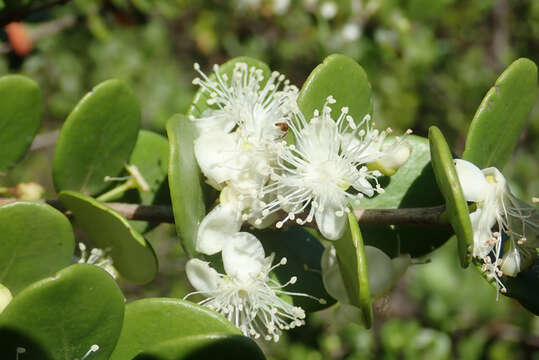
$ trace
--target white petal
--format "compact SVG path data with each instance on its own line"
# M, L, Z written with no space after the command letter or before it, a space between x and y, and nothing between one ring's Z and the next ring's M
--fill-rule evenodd
M369 197L372 197L374 194L374 188L370 182L364 177L363 178L362 176L357 178L356 182L353 186L355 189Z
M237 233L241 229L242 221L239 211L233 206L217 205L202 221L198 230L196 248L197 251L208 255L212 255L222 250L225 243L230 241L231 237Z
M487 190L488 183L482 171L472 163L461 159L455 159L454 161L457 174L463 193L464 197L466 201L477 202L484 200L486 195L485 191Z
M254 235L244 232L238 232L225 245L222 252L223 263L225 270L228 275L236 277L241 280L245 281L257 275L263 269L265 262L264 260L265 254L262 244Z
M365 254L367 261L367 271L369 279L369 284L371 296L375 298L382 296L389 291L394 281L393 265L391 259L381 250L372 246L365 246Z
M207 296L216 289L217 289L220 278L216 270L215 270L209 266L209 263L198 259L191 259L186 263L186 267L185 269L187 277L192 286L198 291L204 292L202 293Z
M315 218L318 228L320 232L326 239L331 240L337 240L341 238L344 232L347 222L347 218L345 214L338 216L335 214L338 209L326 205L323 210L317 209L315 213Z
M10 303L12 299L12 295L9 289L3 285L1 283L0 285L0 313L2 313L5 308Z
M336 249L331 245L325 249L322 256L321 263L322 278L324 286L329 295L330 295L341 303L345 304L349 303L349 298L341 274L336 254Z
M238 170L236 166L236 159L238 158L237 137L235 134L229 134L222 132L211 132L203 135L196 139L194 143L194 150L197 161L201 170L209 180L209 183L221 183L237 176Z
M478 257L482 259L491 251L492 247L491 245L487 245L486 243L492 235L491 229L495 222L495 217L489 215L485 210L481 209L478 209L470 214L470 218L473 232L473 238L474 242L473 247L473 256Z
M514 277L521 271L521 260L520 253L517 247L511 242L509 250L504 254L502 264L500 269L504 274L509 276Z
M503 175L497 168L493 167L489 167L482 170L482 172L489 183L497 184L496 185L497 190L502 192L506 191L506 189L507 183L505 177Z

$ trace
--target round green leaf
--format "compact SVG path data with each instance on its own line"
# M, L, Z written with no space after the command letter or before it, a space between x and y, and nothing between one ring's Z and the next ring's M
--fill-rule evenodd
M53 277L44 279L29 286L15 297L0 316L0 345L3 354L10 354L9 359L14 359L17 347L25 348L24 360L67 360L80 359L95 343L100 349L89 358L93 360L108 360L114 348L121 331L124 312L124 297L114 279L105 271L95 265L75 264L59 272Z
M92 198L75 192L65 191L59 194L59 199L73 214L76 224L86 232L96 247L107 250L113 261L113 265L124 278L139 284L145 284L154 279L158 270L158 264L156 256L151 246L144 237L134 230L126 219L118 213Z
M370 288L367 269L367 262L362 235L353 212L349 212L348 217L348 227L342 238L332 242L336 251L342 278L346 288L351 304L360 307L365 326L368 328L372 327L373 317L372 303L370 293Z
M146 205L157 204L170 204L170 194L167 180L168 176L168 170L169 144L167 139L161 135L147 130L141 130L138 135L137 142L129 160L129 164L136 167L148 185L150 190L142 192L139 188L130 190L116 201L122 202L133 203ZM151 225L143 221L130 221L133 227L138 231L142 233L149 230Z
M482 168L493 166L502 169L510 157L514 150L529 114L536 101L537 87L537 66L530 59L522 58L512 63L500 76L493 87L489 90L480 105L470 125L468 132L463 159L467 160Z
M26 77L19 75L7 75L0 78L0 172L15 164L24 154L31 144L33 139L41 125L43 113L43 98L38 84Z
M192 257L196 255L196 239L199 225L206 214L205 207L203 187L203 180L197 163L194 154L194 147L193 142L197 136L197 131L193 122L183 115L175 115L167 122L167 132L170 144L169 181L171 199L177 232L181 240L183 248Z
M208 334L206 335L200 335L188 336L163 342L156 345L152 346L136 357L135 360L185 360L208 359L233 360L241 359L264 360L265 356L253 340L244 336L224 334Z
M149 298L135 301L127 305L125 313L124 325L116 348L110 360L118 360L131 359L142 351L162 342L187 336L217 333L236 335L241 335L240 331L230 322L220 315L208 309L190 302L169 298Z
M145 130L140 130L135 147L130 157L129 164L136 166L143 177L149 186L149 191L138 191L140 200L137 202L146 205L168 203L169 197L169 190L166 183L169 163L168 159L169 155L169 144L167 139L163 136L153 132Z
M222 75L226 74L231 80L236 63L246 63L250 67L254 66L255 68L263 70L263 72L265 79L269 78L271 72L267 64L259 60L252 58L243 56L234 58L219 66L219 73ZM188 111L187 115L191 116L200 116L205 110L209 108L207 101L209 98L209 94L201 88L199 88L195 95L192 103ZM216 78L212 70L212 74L208 77L212 80Z
M335 301L326 291L322 281L321 272L321 259L324 248L316 238L303 228L294 226L284 231L261 230L253 233L261 240L267 255L275 253L275 263L286 257L288 263L278 267L273 271L281 284L288 282L292 276L297 276L298 282L288 285L284 290L288 291L307 294L326 301L323 305L316 300L305 297L297 296L291 297L294 305L302 307L305 311L310 312L317 311L326 308L335 303Z
M370 198L363 198L357 208L364 209L382 209L428 207L443 205L444 200L438 188L430 161L430 153L428 139L419 136L409 135L406 140L412 145L412 152L408 160L393 176L384 178L380 182L385 192ZM452 234L451 228L408 226L398 225L392 230L383 231L383 233L394 234L394 240L399 243L398 253L409 254L413 257L420 257L436 249L446 242ZM370 231L371 226L363 226L362 230L366 239ZM369 239L365 242L373 246L378 246L375 239ZM378 227L374 232L380 234L382 230ZM387 246L388 239L380 240Z
M140 107L137 99L127 85L119 80L108 80L98 85L81 100L68 117L60 132L53 159L53 179L57 191L70 190L80 191L85 194L94 195L109 187L110 183L104 181L105 176L115 176L121 173L135 145L140 125Z
M450 149L444 137L439 129L432 125L429 129L429 139L432 163L438 186L446 202L446 211L450 222L454 230L458 240L458 249L461 266L465 269L468 265L471 257L471 251L473 244L473 233L468 209L456 171Z
M372 113L372 90L366 74L362 67L352 58L339 54L333 54L324 59L324 61L313 70L304 84L298 98L298 104L305 117L310 118L316 109L321 110L325 102L327 97L331 95L335 98L336 102L332 107L335 113L340 114L341 107L349 107L349 113L354 119L356 123L362 120L365 115Z
M64 267L69 265L72 259L74 248L74 237L70 222L62 213L48 205L42 203L24 202L14 202L0 207L0 283L4 284L14 295L25 287L36 281L52 275Z

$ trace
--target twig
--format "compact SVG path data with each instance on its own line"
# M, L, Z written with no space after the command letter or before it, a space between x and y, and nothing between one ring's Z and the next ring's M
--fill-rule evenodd
M437 207L421 208L385 209L371 209L359 210L355 212L356 217L360 225L411 225L415 226L448 227L446 223L439 219L445 209L442 205ZM103 203L130 220L135 220L146 221L154 223L174 223L174 216L171 206L155 205L147 205L120 203L113 203ZM58 200L45 200L46 203L69 215L69 213ZM0 200L0 206L9 203L19 201L14 198L4 198Z
M44 148L50 147L56 144L59 134L59 130L54 130L56 131L53 131L37 135L31 145L31 150L38 150Z

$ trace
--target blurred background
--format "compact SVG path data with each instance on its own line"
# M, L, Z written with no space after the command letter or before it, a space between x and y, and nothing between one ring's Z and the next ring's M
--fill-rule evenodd
M429 126L434 124L441 128L456 154L461 154L468 126L482 98L501 72L516 58L526 57L539 62L539 0L282 0L40 0L18 16L25 22L5 27L7 18L0 16L0 74L22 73L39 82L46 98L46 114L40 140L20 165L0 179L0 185L13 186L20 182L35 181L46 187L46 198L55 198L49 169L55 133L78 100L97 83L112 77L123 79L133 88L141 103L144 127L163 134L166 121L173 114L186 111L194 93L192 64L197 61L209 73L212 65L242 55L259 58L286 75L300 88L312 69L331 53L343 53L356 59L366 70L373 88L375 122L401 131L410 128L424 137ZM331 309L310 315L307 326L289 332L278 344L261 344L269 359L539 359L539 319L505 296L496 301L496 292L472 269L462 270L457 263L455 244L449 243L427 258L428 263L413 265L394 290L376 304L376 322L373 331L349 322L339 310ZM159 254L161 265L159 278L145 288L122 284L128 299L153 296L183 296L190 291L183 272L185 257L170 225L161 225L146 234ZM516 195L527 200L539 195L539 102L511 162L504 170ZM0 9L10 1L0 0Z

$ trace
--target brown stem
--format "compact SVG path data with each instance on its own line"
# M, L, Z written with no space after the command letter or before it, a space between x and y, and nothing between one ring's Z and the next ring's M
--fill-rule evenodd
M443 227L449 226L441 217L445 209L444 205L439 207L419 208L387 209L368 209L354 211L360 225L407 225L420 226ZM120 203L113 203L103 203L130 220L138 220L156 223L174 223L174 218L171 206L155 205L147 205ZM58 200L45 200L46 203L69 215L69 211L64 208ZM12 198L4 198L0 200L0 205L14 202L18 199Z

